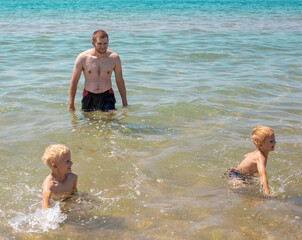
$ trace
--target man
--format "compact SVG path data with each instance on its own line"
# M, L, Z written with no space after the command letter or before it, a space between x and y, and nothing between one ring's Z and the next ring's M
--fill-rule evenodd
M69 104L67 110L70 111L75 111L74 103L77 87L82 71L83 71L85 79L82 103L82 110L87 112L96 110L107 111L115 109L115 102L116 102L112 88L111 74L114 71L117 86L122 99L123 108L127 106L126 90L122 72L121 61L118 54L108 49L109 38L106 32L101 30L99 30L93 33L92 44L94 48L85 51L78 55L75 62L69 92Z

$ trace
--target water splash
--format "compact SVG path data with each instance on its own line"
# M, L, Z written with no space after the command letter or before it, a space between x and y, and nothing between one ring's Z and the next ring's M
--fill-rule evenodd
M287 185L293 182L292 179L291 181L292 175L288 176L287 178L283 179L280 177L275 178L277 179L272 179L276 182L279 182L275 185L277 186L274 186L273 191L275 191L275 193L284 193L286 192L285 187L286 189Z
M9 224L16 232L33 233L45 232L51 229L53 230L59 228L60 224L64 222L67 217L67 215L61 212L59 202L57 202L53 208L49 208L45 210L39 209L38 209L33 213L27 214L20 214L20 215L13 218L9 221Z

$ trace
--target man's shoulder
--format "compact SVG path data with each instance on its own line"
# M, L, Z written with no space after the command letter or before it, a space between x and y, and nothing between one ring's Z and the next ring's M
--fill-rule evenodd
M88 49L85 51L81 53L85 54L90 55L94 54L94 49L92 48Z
M115 52L113 51L108 49L107 51L108 57L113 58L117 58L120 56Z
M93 56L93 49L88 49L88 50L81 52L78 56L78 58L86 58L92 56Z

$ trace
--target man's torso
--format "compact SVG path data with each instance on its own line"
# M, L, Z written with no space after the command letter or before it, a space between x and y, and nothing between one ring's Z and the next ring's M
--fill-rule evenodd
M101 93L106 91L112 88L111 76L114 69L115 65L116 54L108 49L106 55L99 57L93 54L93 49L89 49L83 53L83 70L85 78L84 88L88 91L94 93Z

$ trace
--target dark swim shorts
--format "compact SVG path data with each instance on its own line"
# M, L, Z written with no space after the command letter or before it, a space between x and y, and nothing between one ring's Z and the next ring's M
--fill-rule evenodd
M115 110L115 106L116 100L112 88L107 91L102 93L94 93L90 92L85 89L83 90L82 109L83 111L88 112L98 110L104 111Z
M235 171L235 169L228 169L228 173L230 178L237 178L244 181L244 182L250 179L251 179L251 177L243 174L241 174Z

